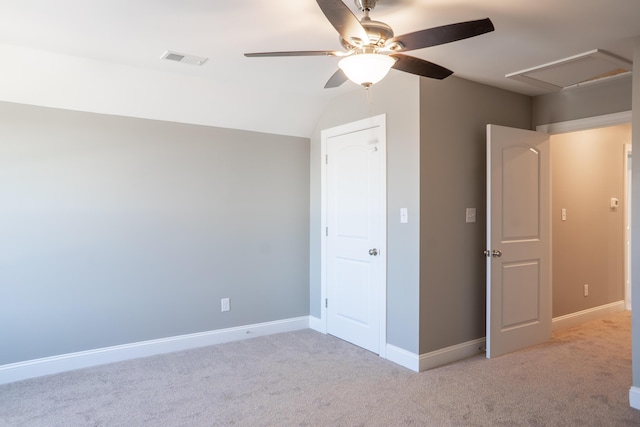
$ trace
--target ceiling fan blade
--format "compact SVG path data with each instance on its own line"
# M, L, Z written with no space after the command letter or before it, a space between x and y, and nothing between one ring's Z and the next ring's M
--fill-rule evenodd
M388 40L385 45L389 46L397 41L402 45L400 51L405 51L419 49L443 44L476 36L493 31L495 29L493 23L488 17L484 19L457 23L423 30L394 37Z
M298 56L340 56L345 54L339 51L286 51L284 52L269 52L249 53L245 53L244 56L249 57L275 57Z
M319 6L327 18L342 37L342 38L355 45L369 45L369 39L366 31L360 23L360 22L342 0L316 0Z
M344 72L339 68L331 77L327 82L324 87L325 89L328 88L333 88L337 87L341 85L348 80L348 79Z
M441 80L453 74L453 71L436 64L415 57L399 54L392 54L391 56L397 59L392 68L417 75Z

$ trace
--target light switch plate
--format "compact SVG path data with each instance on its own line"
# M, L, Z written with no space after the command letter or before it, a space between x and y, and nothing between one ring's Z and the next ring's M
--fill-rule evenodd
M406 208L401 208L400 211L400 223L408 223L408 209Z
M475 223L476 221L476 208L466 208L466 223Z
M610 208L613 209L617 209L619 206L619 199L615 198L611 198L610 201Z

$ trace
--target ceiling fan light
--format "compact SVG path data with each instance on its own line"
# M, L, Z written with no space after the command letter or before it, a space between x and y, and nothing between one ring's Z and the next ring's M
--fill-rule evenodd
M378 82L384 78L395 63L395 59L390 56L382 54L355 54L344 58L340 60L338 65L349 79L357 84L368 87Z

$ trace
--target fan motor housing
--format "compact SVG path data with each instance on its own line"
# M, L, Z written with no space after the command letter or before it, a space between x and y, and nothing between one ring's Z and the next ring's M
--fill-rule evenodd
M394 33L391 27L384 22L371 20L370 18L364 17L360 22L362 26L365 30L369 38L370 46L376 46L383 47L386 41L394 36ZM362 46L357 46L341 37L340 42L346 49L350 50Z

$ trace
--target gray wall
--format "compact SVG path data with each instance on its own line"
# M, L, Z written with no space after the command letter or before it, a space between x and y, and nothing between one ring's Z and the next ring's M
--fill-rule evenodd
M2 364L127 343L308 315L309 287L309 139L250 132L0 103L0 360ZM231 298L231 312L220 313L220 298Z
M632 80L631 75L612 79L606 84L589 84L568 90L533 97L533 126L554 123L629 111L631 110L631 100Z
M320 130L352 122L374 115L386 113L387 121L387 204L388 208L387 239L387 343L414 353L418 353L419 276L419 78L392 70L391 74L370 89L372 102L368 104L365 90L354 86L354 90L335 99L320 119L311 141L311 228L310 311L313 316L320 317L320 144ZM408 208L408 224L400 224L399 219L401 207Z
M624 299L624 244L625 238L624 219L626 208L624 189L624 144L631 144L631 124L554 135L551 137L552 181L552 194L553 318L619 301ZM610 209L610 197L619 198L620 206L616 209ZM583 284L589 284L589 295L584 297ZM566 222L562 220L561 212L563 208L567 210Z
M461 79L454 76L442 81L423 78L420 83L421 120L420 179L420 354L425 353L485 336L486 260L482 253L485 247L486 235L486 124L495 124L526 129L531 129L531 98L503 90ZM465 210L468 206L477 208L477 223L465 223Z

